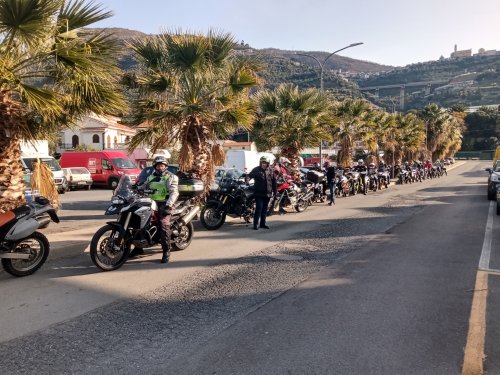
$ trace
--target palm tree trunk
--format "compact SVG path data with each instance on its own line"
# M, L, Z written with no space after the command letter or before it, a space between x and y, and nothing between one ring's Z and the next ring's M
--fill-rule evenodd
M290 169L291 177L296 181L300 181L300 172L299 167L300 169L299 160L299 150L293 147L282 148L282 155L290 161Z
M21 155L20 140L15 131L20 128L23 120L18 114L18 108L11 102L9 92L1 90L0 95L0 213L10 210L25 203L25 195L24 197L25 186L23 180L23 170L21 162Z

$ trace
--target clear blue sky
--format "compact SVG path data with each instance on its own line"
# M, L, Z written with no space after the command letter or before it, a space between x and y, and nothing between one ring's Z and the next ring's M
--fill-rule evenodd
M270 47L306 51L333 51L355 42L364 42L364 44L341 52L343 56L396 66L438 59L442 55L448 58L456 43L459 49L472 49L475 54L479 48L500 50L500 0L245 0L96 0L106 8L114 12L113 17L96 25L102 27L122 27L149 33L178 29L206 32L210 27L232 33L237 40L243 40L255 48Z

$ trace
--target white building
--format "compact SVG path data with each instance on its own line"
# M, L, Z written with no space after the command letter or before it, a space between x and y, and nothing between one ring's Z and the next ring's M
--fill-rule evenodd
M136 129L120 124L119 123L119 117L107 116L90 115L81 120L74 129L66 129L60 133L60 143L57 151L60 152L80 146L84 145L92 148L96 150L124 148L124 144L136 133Z

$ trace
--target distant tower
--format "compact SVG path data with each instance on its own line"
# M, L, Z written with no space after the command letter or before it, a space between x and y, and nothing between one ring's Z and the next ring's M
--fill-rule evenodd
M454 52L457 52L457 44L455 44L454 47Z

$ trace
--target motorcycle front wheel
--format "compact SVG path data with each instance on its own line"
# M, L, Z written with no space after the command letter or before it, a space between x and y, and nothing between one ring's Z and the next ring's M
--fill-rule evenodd
M30 275L37 271L43 264L46 260L49 254L50 245L47 238L42 233L34 232L33 234L17 242L14 246L14 253L26 253L30 255L29 259L2 259L2 264L6 272L17 277L21 277Z
M104 271L111 271L120 268L126 261L130 252L130 241L125 241L120 245L116 243L119 236L119 233L114 226L108 224L100 228L93 236L90 245L90 251L91 259L95 266Z
M194 228L192 222L190 222L186 225L182 225L179 229L179 234L173 238L172 239L172 250L183 250L187 248L190 244L192 240L194 231Z
M200 216L200 221L203 226L208 230L216 230L220 228L224 224L226 217L226 211L218 209L218 203L214 202L207 202L201 211Z

